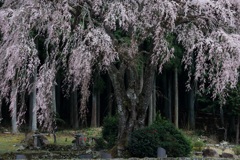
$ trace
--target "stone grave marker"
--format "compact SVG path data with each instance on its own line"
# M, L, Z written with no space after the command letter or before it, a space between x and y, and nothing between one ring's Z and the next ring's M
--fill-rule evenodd
M17 154L16 156L16 160L26 160L27 158L25 155L21 154Z
M34 148L41 148L40 135L41 134L34 134L33 137L34 142L33 145Z
M89 154L82 154L84 155L80 155L80 159L92 159L93 157L93 155Z
M110 154L106 152L102 151L100 154L102 159L111 159L112 158L111 154Z
M157 152L157 157L160 158L166 158L167 157L166 150L164 148L158 147Z

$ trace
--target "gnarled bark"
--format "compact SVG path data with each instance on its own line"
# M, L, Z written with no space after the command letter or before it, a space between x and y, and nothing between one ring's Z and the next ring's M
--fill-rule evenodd
M117 146L118 156L122 156L122 151L124 150L128 143L129 134L136 129L141 128L145 125L145 121L148 107L150 102L150 96L152 92L154 75L154 68L150 63L146 65L144 72L143 86L139 94L139 84L141 88L139 81L139 77L134 67L128 67L123 63L121 63L119 69L113 64L109 70L109 75L113 85L115 98L117 103L117 112L119 116L119 124L118 139ZM125 81L125 74L126 70L128 73L127 81Z

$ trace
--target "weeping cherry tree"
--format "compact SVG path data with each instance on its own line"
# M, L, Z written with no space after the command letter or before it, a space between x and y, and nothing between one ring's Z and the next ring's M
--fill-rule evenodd
M2 0L0 11L0 29L1 33L0 46L0 73L1 99L5 98L8 102L16 101L16 94L30 93L32 84L30 80L34 75L37 68L36 93L36 107L38 122L44 127L50 129L52 124L52 117L53 94L52 89L56 84L56 74L61 67L66 72L65 84L74 90L80 90L81 102L79 108L82 120L86 120L87 108L87 103L90 93L89 88L93 73L96 68L109 74L113 86L119 118L119 125L117 149L119 156L126 146L129 134L134 130L145 126L145 121L152 91L155 72L161 73L164 64L174 57L174 50L165 38L170 34L174 34L185 51L182 61L188 73L187 89L190 89L190 82L193 78L199 86L200 92L210 88L213 97L220 96L223 103L227 87L234 88L238 80L238 70L240 63L240 5L239 0L132 0L56 0L49 1L45 0ZM46 55L44 61L40 61L41 52L37 49L35 40L43 36ZM22 110L18 109L18 115L22 115ZM33 31L38 33L33 36ZM13 111L13 105L9 108Z

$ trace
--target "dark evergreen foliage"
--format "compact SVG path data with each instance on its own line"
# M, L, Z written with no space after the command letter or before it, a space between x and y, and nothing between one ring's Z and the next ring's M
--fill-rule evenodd
M118 118L115 116L108 116L104 118L103 123L102 137L108 142L107 148L111 148L112 147L116 144L118 132Z
M128 147L131 154L135 157L156 157L157 155L157 148L160 147L166 149L167 155L169 157L185 157L189 155L191 151L191 144L190 142L179 130L175 128L173 124L165 120L159 120L154 123L154 124L149 127L148 127L134 131L131 135Z

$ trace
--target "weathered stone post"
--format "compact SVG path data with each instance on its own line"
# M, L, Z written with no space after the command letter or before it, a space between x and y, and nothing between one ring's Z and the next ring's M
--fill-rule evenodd
M41 147L40 138L39 140L40 136L39 134L34 134L33 137L34 142L34 146L32 147L36 148L40 148Z

